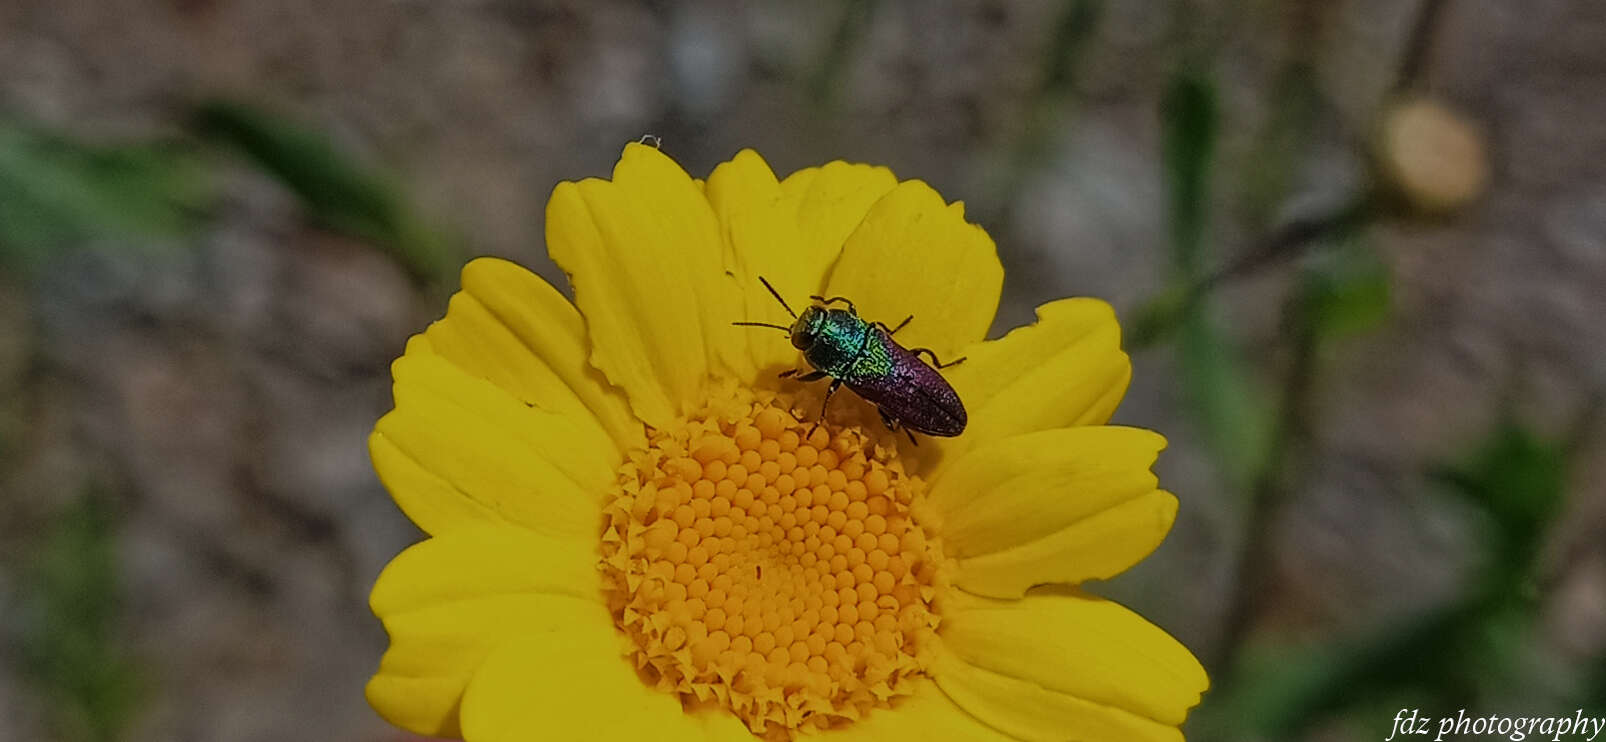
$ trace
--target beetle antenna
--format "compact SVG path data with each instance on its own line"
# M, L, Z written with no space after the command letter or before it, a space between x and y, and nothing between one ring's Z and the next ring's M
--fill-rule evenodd
M746 326L763 327L777 329L789 333L791 332L791 328L784 326L774 324L759 322L732 322L732 325L739 326Z
M758 278L761 282L794 319L798 318L797 314L785 301L774 287L763 277L759 276Z

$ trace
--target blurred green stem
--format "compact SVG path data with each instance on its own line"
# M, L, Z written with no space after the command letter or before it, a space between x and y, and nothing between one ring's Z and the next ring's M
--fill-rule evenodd
M847 68L870 24L878 4L878 0L844 0L841 4L841 14L825 55L806 85L811 98L822 108L834 108Z
M1151 300L1140 309L1127 343L1129 350L1135 351L1145 349L1169 338L1188 317L1197 313L1213 293L1237 280L1254 275L1263 270L1290 262L1306 254L1315 247L1337 236L1355 231L1375 221L1380 215L1371 196L1362 194L1343 206L1321 215L1290 221L1252 244L1235 258L1191 283L1184 283Z
M1421 0L1397 70L1391 93L1398 95L1408 91L1420 82L1435 44L1437 33L1449 2L1445 0Z
M1285 316L1293 319L1294 333L1291 362L1282 387L1276 419L1268 437L1266 454L1251 484L1245 528L1245 542L1239 556L1236 585L1223 624L1223 634L1215 654L1206 664L1217 675L1226 676L1232 658L1238 653L1263 606L1270 587L1271 568L1275 561L1273 527L1291 488L1291 480L1305 455L1311 427L1310 394L1316 382L1321 334L1321 323L1311 314L1309 293L1301 289L1291 297L1285 307Z
M1068 0L1063 7L1044 57L1038 84L1030 94L1021 127L1017 135L1010 138L1002 157L1005 161L993 185L982 189L1005 220L1009 217L1031 176L1043 166L1045 152L1051 148L1055 135L1064 133L1060 123L1068 117L1068 103L1080 74L1082 57L1099 26L1104 14L1104 0Z

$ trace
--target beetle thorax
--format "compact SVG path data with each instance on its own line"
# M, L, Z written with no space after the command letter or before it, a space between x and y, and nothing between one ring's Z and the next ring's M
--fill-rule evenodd
M813 367L839 377L845 375L847 367L862 350L871 325L848 310L826 309L818 307L807 307L794 327L793 343L803 351L805 357Z

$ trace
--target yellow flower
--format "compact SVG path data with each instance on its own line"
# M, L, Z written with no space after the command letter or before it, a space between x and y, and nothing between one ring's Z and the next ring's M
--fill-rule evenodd
M887 169L836 162L777 179L759 156L746 150L698 182L653 147L628 145L611 179L560 184L546 209L549 254L572 278L577 307L535 275L499 259L470 262L445 317L411 340L394 367L396 409L379 421L369 443L377 471L399 506L430 538L398 555L380 577L370 600L392 640L366 695L383 717L412 732L484 742L524 740L948 740L1181 740L1177 728L1208 683L1186 648L1132 612L1071 586L1119 573L1154 550L1171 526L1177 503L1148 470L1165 441L1151 431L1105 426L1131 375L1112 310L1099 300L1065 299L1039 307L1037 323L986 342L1004 277L990 238L922 181L898 181ZM764 275L794 304L813 294L848 296L867 320L913 319L896 340L965 362L944 371L970 413L962 436L909 443L885 430L864 401L840 393L819 428L820 386L776 377L803 362L779 332L732 326L732 320L790 321L757 278Z

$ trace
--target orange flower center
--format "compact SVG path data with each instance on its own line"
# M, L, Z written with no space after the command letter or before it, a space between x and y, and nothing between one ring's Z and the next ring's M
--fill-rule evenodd
M875 444L858 426L838 427L797 420L786 397L739 401L693 415L672 430L651 430L647 449L633 453L621 471L620 489L606 509L602 564L611 608L620 629L633 640L635 663L649 683L680 696L687 706L721 703L762 738L785 740L805 726L821 729L851 721L911 690L912 680L922 673L921 649L929 644L938 619L931 605L940 577L941 554L910 514L910 502L923 494L923 481L904 472L894 447Z

